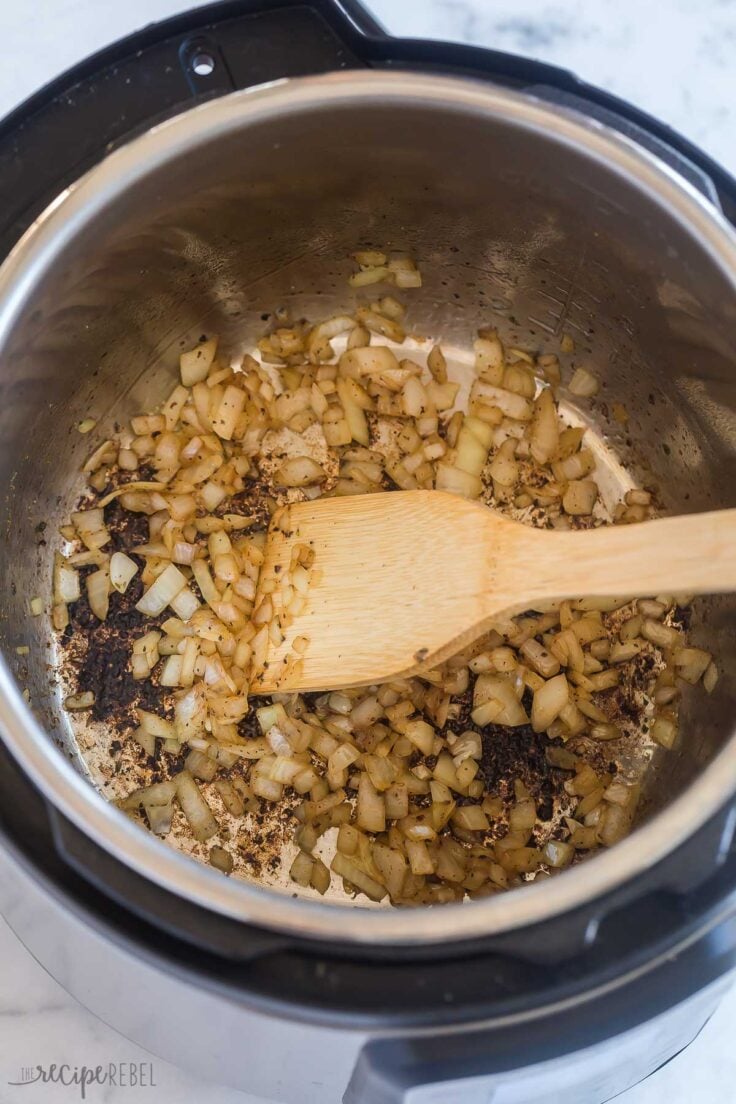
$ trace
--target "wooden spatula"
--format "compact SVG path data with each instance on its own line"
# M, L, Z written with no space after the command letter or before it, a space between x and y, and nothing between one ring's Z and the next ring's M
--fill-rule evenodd
M379 682L435 666L488 630L493 619L570 598L642 597L664 593L712 593L736 590L736 509L581 531L543 531L509 520L478 503L437 491L411 491L324 499L291 505L269 536L260 580L284 580L295 545L308 545L314 552L314 576L303 611L288 628L282 645L270 648L263 674L251 688L258 693L279 690L321 690ZM286 661L296 637L305 649L300 662Z

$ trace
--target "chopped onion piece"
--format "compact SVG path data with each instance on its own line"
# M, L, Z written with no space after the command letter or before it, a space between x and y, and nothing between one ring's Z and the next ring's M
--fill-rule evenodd
M100 507L104 507L108 505L118 497L141 491L161 491L166 489L166 483L158 481L130 481L119 486L107 494L99 503Z
M188 586L184 586L170 602L169 604L179 618L184 622L188 622L196 611L201 608L199 601Z
M480 805L467 805L455 810L451 819L456 826L467 831L487 831L490 826L487 816Z
M348 279L348 283L353 287L361 287L366 286L386 280L390 273L388 267L384 266L366 267L358 272L351 275Z
M663 717L657 717L654 722L650 731L651 737L665 748L670 749L674 744L677 733L677 727L675 723L671 718Z
M416 288L422 286L422 279L421 274L415 265L413 261L407 258L392 259L388 264L388 270L393 276L397 287L402 288Z
M521 396L497 386L486 383L482 380L476 380L473 384L471 391L471 400L480 400L499 409L509 418L524 422L532 420L533 408L529 400Z
M550 388L543 388L535 402L530 441L530 447L532 455L536 461L542 464L548 463L556 454L559 442L559 428L557 411Z
M170 721L153 713L139 708L137 712L139 724L143 730L155 737L159 737L165 739L174 737L175 733L175 725Z
M598 485L592 480L571 480L563 496L562 502L565 512L570 515L587 515L591 513L595 504L598 494Z
M68 562L65 558L57 553L54 558L54 602L69 603L78 600L81 594L79 574Z
M569 687L565 674L560 674L546 681L543 686L535 692L532 705L531 723L535 732L544 732L559 715L569 701Z
M491 722L512 726L527 724L529 719L516 693L513 681L507 676L487 673L479 676L474 687L472 720L478 727Z
M184 814L188 821L195 839L202 843L217 833L219 828L210 808L189 772L185 770L176 776L176 795Z
M119 551L111 555L109 568L110 576L110 581L113 588L120 593L124 593L138 570L137 563L124 553Z
M155 737L140 727L133 730L131 734L133 738L143 750L147 756L152 757L155 755Z
M110 579L109 568L101 568L87 576L86 583L88 599L91 611L101 620L105 620L109 611Z
M561 868L569 865L573 860L575 849L573 845L567 842L555 840L551 840L543 847L543 852L544 860L551 866L557 868Z
M292 487L302 487L312 483L320 482L325 479L325 472L322 467L308 456L291 457L284 462L274 475L274 480L277 485Z
M354 860L337 851L331 863L331 868L334 873L343 878L351 885L373 900L378 901L382 900L387 894L386 888L360 868Z
M673 661L679 677L691 685L695 685L705 673L711 662L711 654L702 649L691 647L684 647L676 650L673 657Z
M167 656L160 674L159 679L160 685L166 687L175 687L179 685L180 674L182 663L182 656L178 654L172 654Z
M64 699L63 704L64 709L70 712L87 710L93 707L95 703L95 694L90 691L85 691L80 693L69 695Z
M211 781L214 777L218 767L217 761L202 751L197 749L192 749L187 756L185 760L185 767L194 777L203 781Z
M195 559L191 566L193 575L205 601L211 606L220 602L220 594L217 588L207 565L203 559Z
M144 801L143 808L152 831L159 836L164 837L171 831L173 819L173 803L161 804L150 804Z
M296 883L305 888L310 885L314 861L313 857L304 851L299 851L293 862L289 872L291 879Z
M180 355L180 365L181 381L184 386L188 388L207 378L217 350L217 339L213 338L200 343L192 349Z
M177 699L174 710L176 735L180 742L188 742L191 738L203 734L207 717L207 706L204 687L198 683Z
M114 443L110 440L106 440L95 449L84 464L82 470L87 473L95 473L106 464L112 463L116 455L116 451Z
M367 831L380 832L385 831L385 807L383 798L377 792L367 773L361 773L359 779L357 810L357 822L359 827Z
M469 498L478 498L483 488L482 481L478 476L465 472L446 463L437 464L436 489L460 495Z
M357 251L352 254L353 259L362 267L374 267L387 265L387 257L385 253L375 250L362 250Z
M276 802L280 800L283 794L283 784L274 780L260 775L253 780L252 785L253 791L255 795L271 802Z
M186 585L186 578L175 565L169 564L144 594L135 607L138 611L149 616L158 616Z
M371 345L347 350L340 358L339 367L342 375L350 378L359 379L363 376L379 376L388 371L399 371L399 365L394 352L386 346L379 346Z
M703 677L703 686L708 694L712 693L718 681L719 675L718 669L715 663L711 661L708 666Z
M245 405L246 399L246 392L240 387L231 384L227 386L216 413L211 420L213 431L221 438L228 441L232 439L236 425Z
M596 377L585 368L580 367L575 370L569 385L569 389L572 394L581 397L592 397L599 391L599 383Z

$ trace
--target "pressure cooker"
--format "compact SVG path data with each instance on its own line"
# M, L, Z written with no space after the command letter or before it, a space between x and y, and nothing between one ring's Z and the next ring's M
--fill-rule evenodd
M223 876L150 837L98 794L85 775L62 709L45 624L29 614L29 598L49 587L49 543L77 482L85 445L75 428L91 407L112 419L160 402L183 345L208 327L227 337L258 336L264 309L283 302L303 316L325 316L345 304L340 264L360 240L396 242L422 260L426 278L411 307L415 326L460 340L491 314L505 338L521 344L573 331L611 394L631 412L627 427L600 413L624 463L655 478L666 510L683 513L734 505L736 465L736 184L718 165L664 125L559 69L484 49L390 38L353 0L259 3L231 0L157 24L97 54L37 93L0 125L0 460L4 472L0 695L0 909L32 952L87 1007L147 1049L210 1078L284 1102L604 1102L648 1075L690 1042L717 1004L736 957L736 654L732 600L699 602L692 627L718 655L722 676L708 701L685 702L679 748L652 760L639 823L629 839L552 879L469 903L411 910L347 908Z

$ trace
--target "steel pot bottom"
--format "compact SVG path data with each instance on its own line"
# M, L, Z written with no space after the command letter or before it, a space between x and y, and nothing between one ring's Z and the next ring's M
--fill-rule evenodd
M226 347L252 348L273 310L285 306L293 317L323 318L355 302L347 284L350 253L361 244L405 250L419 260L424 286L407 297L409 330L441 335L460 365L478 324L493 321L510 344L553 350L563 331L575 335L578 359L602 377L602 393L587 417L605 447L614 480L654 485L663 509L684 512L732 504L736 377L732 357L734 240L718 215L660 166L601 128L523 97L466 82L402 75L355 74L300 81L216 101L167 123L105 161L20 245L1 279L0 344L6 401L0 414L8 552L2 564L5 607L2 628L9 663L29 686L36 715L63 751L43 739L9 680L2 685L8 746L43 790L77 825L147 876L224 912L313 936L406 942L487 934L559 912L640 873L695 831L731 795L736 749L729 741L734 713L733 602L699 601L693 615L692 638L717 653L722 676L706 710L697 694L684 696L682 729L687 734L673 754L657 753L647 775L646 825L613 853L521 895L417 915L342 913L237 885L172 855L95 798L74 774L63 752L82 765L47 666L50 654L45 622L28 616L28 596L48 593L50 542L39 541L39 525L52 535L73 502L87 442L75 429L90 414L102 436L117 422L158 402L170 389L180 351L205 331L218 333ZM21 664L13 649L22 641L32 648ZM613 417L616 402L629 414L625 426ZM690 786L693 801L677 801Z

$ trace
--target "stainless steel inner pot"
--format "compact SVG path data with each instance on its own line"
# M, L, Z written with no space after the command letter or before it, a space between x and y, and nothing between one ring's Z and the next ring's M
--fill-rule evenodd
M683 700L682 736L675 751L656 754L648 772L643 823L628 840L557 879L467 905L412 911L338 909L223 877L163 845L105 802L85 777L61 708L46 617L30 617L29 598L50 592L50 559L57 529L82 486L79 470L90 444L75 428L90 413L103 437L118 422L159 402L171 387L180 350L207 329L229 345L250 347L264 331L264 314L283 306L295 317L319 318L351 307L349 253L363 245L406 250L420 262L425 286L407 297L410 327L467 348L478 325L492 323L514 344L553 351L563 331L575 337L578 361L592 367L604 382L592 425L629 480L655 486L666 512L691 512L736 504L736 237L717 211L664 165L597 123L531 98L483 84L415 74L360 72L282 82L212 101L155 128L112 155L59 198L26 235L0 272L0 455L4 477L1 637L7 662L0 671L0 722L6 744L47 796L76 824L123 861L164 886L220 912L308 935L363 941L423 942L503 931L562 912L642 873L693 833L736 789L734 602L729 598L696 602L691 637L717 654L722 676L711 698L694 691ZM611 416L615 401L631 415L624 427ZM15 654L19 644L30 644L29 656ZM30 689L31 710L20 694Z

